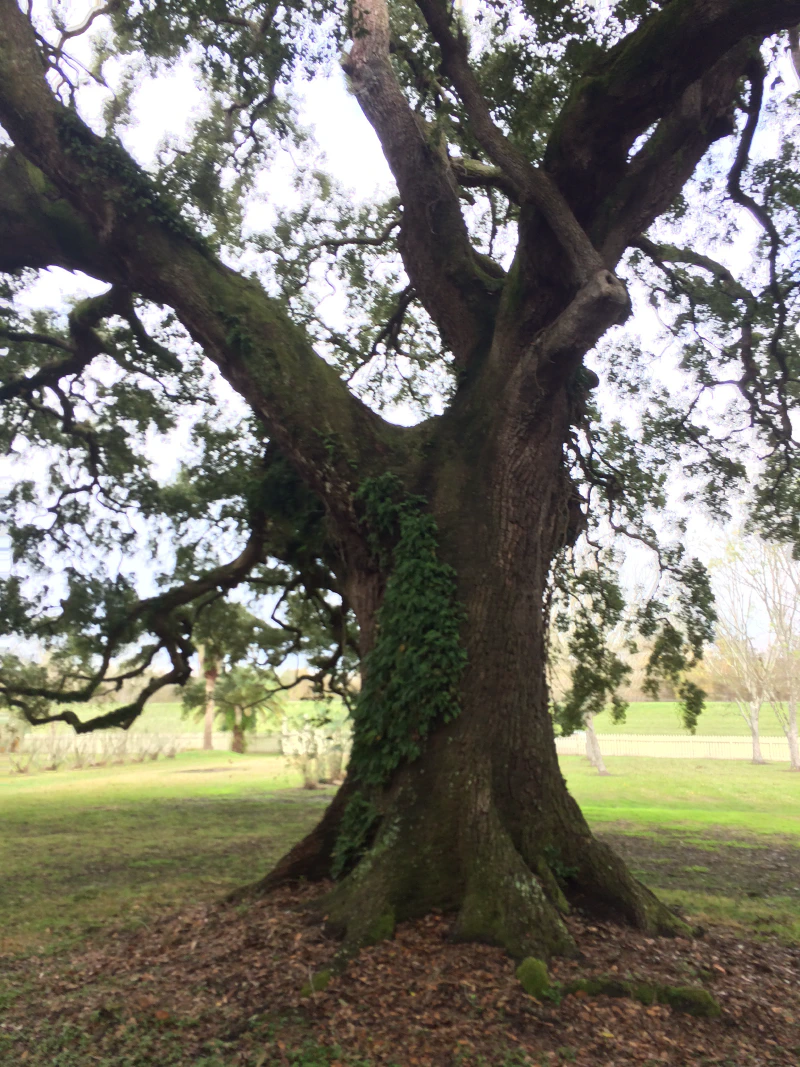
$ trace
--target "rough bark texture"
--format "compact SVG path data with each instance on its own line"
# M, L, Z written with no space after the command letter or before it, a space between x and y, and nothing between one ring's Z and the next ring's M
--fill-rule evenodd
M515 956L571 953L575 948L561 919L570 898L595 911L614 914L642 928L663 933L686 929L628 871L610 849L596 841L568 792L558 766L544 674L544 588L553 552L566 535L569 486L560 471L560 432L569 414L565 388L537 411L509 419L502 440L488 440L465 461L435 466L447 472L430 490L442 537L442 552L457 570L460 597L468 612L463 636L468 655L458 719L430 735L421 759L400 769L385 788L368 790L381 818L374 844L354 870L324 900L323 909L350 949L389 935L396 922L435 907L457 911L456 936L499 944ZM331 870L325 860L336 841L334 827L347 805L337 796L323 832L316 830L261 886L267 888L289 877L321 877ZM458 421L453 419L452 437L462 439ZM369 619L359 618L363 630L372 631ZM343 791L354 792L358 784L350 781Z

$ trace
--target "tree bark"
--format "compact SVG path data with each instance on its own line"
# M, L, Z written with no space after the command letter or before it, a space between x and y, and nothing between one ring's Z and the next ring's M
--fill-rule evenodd
M213 730L215 711L214 692L218 675L218 669L214 660L208 653L207 645L198 645L198 651L200 670L205 682L204 728L203 733L203 750L213 750Z
M429 734L420 759L400 767L384 788L364 790L380 815L373 846L321 904L333 928L343 934L346 951L389 935L397 922L439 907L455 914L455 937L499 944L513 956L569 954L576 950L562 918L571 900L595 914L614 915L650 932L671 933L687 930L628 870L612 851L595 839L567 788L558 765L545 676L545 621L542 606L552 556L566 536L569 485L562 472L560 440L568 410L567 390L559 389L530 416L509 408L503 432L457 464L442 465L429 497L439 525L442 555L456 569L460 598L467 612L462 636L468 655L458 718ZM292 851L260 888L293 878L318 878L330 873L330 857L345 804L337 797L324 825ZM374 634L375 599L350 594L363 634ZM468 430L455 419L449 431L463 444ZM349 777L342 794L361 788Z
M763 757L760 744L760 725L759 721L760 713L760 701L751 701L749 704L749 714L746 719L751 733L752 743L752 763L757 764L763 764L767 762Z
M605 776L609 773L606 768L596 732L594 728L594 713L589 713L584 716L584 726L586 737L586 756L601 776Z
M218 675L218 669L214 664L207 666L204 672L205 686L204 726L203 745L203 750L213 750L213 731L215 712L214 692Z
M243 725L242 709L237 706L234 710L234 723L232 729L231 751L241 754L245 754L246 744Z
M790 770L800 772L800 745L798 742L798 730L797 699L793 697L788 700L786 735L789 747L790 757Z

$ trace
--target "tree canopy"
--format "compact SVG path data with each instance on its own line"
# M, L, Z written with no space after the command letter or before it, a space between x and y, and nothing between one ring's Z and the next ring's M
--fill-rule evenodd
M6 634L34 639L53 651L46 669L7 654L2 673L3 696L33 720L48 718L50 702L80 702L170 657L170 668L142 689L184 680L203 611L236 587L250 597L281 596L271 664L293 651L311 653L315 669L340 682L354 669L351 609L335 576L321 481L388 462L398 432L371 414L403 406L423 421L465 383L499 301L509 301L545 218L578 284L621 259L621 284L609 288L609 323L625 317L629 301L657 309L662 335L622 328L596 350L566 447L584 539L607 556L610 530L657 547L665 574L702 582L684 563L681 543L658 520L673 471L683 471L682 489L723 515L733 490L751 477L760 528L781 539L800 537L793 407L797 399L797 118L782 30L796 15L791 3L624 2L615 4L477 3L459 11L432 2L380 4L108 3L67 26L66 11L31 8L29 25L10 2L4 20L2 120L7 136L0 189L4 442L14 483L4 499L15 564L1 591ZM308 79L331 76L338 62L374 127L397 180L398 194L383 203L356 204L324 171L298 118L296 97ZM614 579L585 564L561 570L560 590L584 605L574 637L583 665L572 696L576 711L609 696L620 669L601 638L621 608ZM141 163L124 147L134 128L142 83L187 63L203 91L203 111ZM271 294L260 315L258 353L236 311L185 307L173 297L183 257L195 284L221 296L235 268ZM680 671L707 633L702 623L674 629L675 594L652 598L637 622L663 638L654 670ZM64 312L31 308L36 271L53 264L90 273L112 287ZM295 205L278 205L266 230L247 223L262 194L258 182L289 144L297 164ZM180 426L187 444L178 477L158 478L157 449ZM245 397L252 413L228 414L218 371ZM145 704L138 700L123 712L101 715L96 725L127 724ZM328 315L320 294L333 283L344 313ZM139 248L122 270L111 254L138 240ZM269 388L272 374L292 379L291 398ZM709 615L696 588L695 613Z

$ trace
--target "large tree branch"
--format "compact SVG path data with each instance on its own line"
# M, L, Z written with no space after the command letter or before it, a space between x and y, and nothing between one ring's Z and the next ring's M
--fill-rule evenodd
M435 145L420 119L412 112L390 63L389 17L385 0L357 0L353 3L354 41L345 66L360 106L377 135L398 186L403 212L399 245L407 273L424 306L440 330L444 341L462 365L491 335L498 282L475 257L461 211L458 192L443 146Z
M750 97L746 106L747 118L737 150L733 165L728 175L727 190L732 200L749 211L765 231L770 243L769 261L770 269L770 284L775 298L779 299L777 280L777 257L781 242L779 233L768 211L741 188L741 180L750 158L750 153L755 132L760 118L763 101L763 85L767 72L761 57L752 57L747 67L747 74L751 88Z
M712 258L693 249L666 244L658 244L645 237L640 237L633 243L640 249L661 269L666 269L664 263L683 264L697 267L710 273L721 286L735 299L741 300L750 308L755 302L755 298L751 292L735 278L728 268Z
M450 157L450 166L460 186L466 188L496 188L513 202L518 202L518 191L511 181L507 177L500 167L488 164L464 156Z
M127 729L143 710L148 699L163 686L170 684L184 684L191 672L189 661L194 649L185 625L175 614L177 610L211 593L228 591L245 580L250 571L263 560L266 516L258 512L253 517L253 529L243 550L235 560L212 569L203 576L136 603L106 637L103 653L97 669L80 688L65 692L59 687L16 685L0 680L0 691L8 703L19 708L33 725L59 721L67 722L79 733L120 726ZM152 652L139 668L112 679L107 677L113 657L130 639L131 629L140 619L145 628L157 636L159 649L166 649L172 662L172 671L152 679L132 702L111 712L83 721L73 711L66 709L44 716L33 714L27 709L26 698L43 698L56 703L85 703L95 698L100 687L110 682L118 687L124 681L144 671L153 658Z
M500 169L506 180L514 190L519 203L535 207L542 213L568 258L577 282L584 285L603 268L603 262L557 187L543 171L535 167L505 136L492 120L489 109L469 60L467 39L459 27L452 33L452 13L440 0L416 0L442 55L442 66L464 104L472 131L488 156Z
M113 286L110 290L97 297L81 302L71 312L68 319L69 342L54 336L16 331L0 327L0 339L41 345L45 347L53 347L68 353L67 358L46 364L29 376L15 379L0 386L0 402L20 396L27 396L36 390L55 385L64 377L81 373L90 362L105 349L104 341L96 332L95 327L104 319L114 314L133 313L130 294L123 289Z
M69 270L79 270L102 279L113 275L113 267L105 251L96 240L88 222L64 202L58 191L19 151L0 148L0 272L13 272L26 268L38 269L56 266Z
M626 175L628 153L636 138L650 126L674 110L688 88L702 79L723 57L745 39L752 38L754 47L767 35L796 24L800 16L800 0L673 0L660 11L651 15L598 62L593 71L577 85L556 124L545 157L545 166L583 224L592 227L594 213Z
M0 245L0 270L55 263L84 271L173 308L189 333L264 421L271 436L340 522L350 529L357 523L352 505L354 466L362 472L399 442L403 432L386 424L350 394L333 369L315 353L303 331L289 319L283 307L257 284L222 265L172 205L164 201L147 176L117 143L97 137L73 112L63 107L48 89L31 25L13 0L0 0L0 119L27 163L8 159L0 171L0 223L7 227ZM14 189L14 168L27 176L22 196ZM9 233L16 245L7 253Z
M735 126L733 111L739 81L752 56L751 42L745 41L729 52L699 81L689 86L673 109L660 122L647 141L629 163L624 177L602 205L598 206L591 232L609 264L616 263L626 248L667 209L692 175L703 156L715 141L734 132Z
M31 725L43 725L56 722L64 722L72 727L77 734L89 733L101 729L119 728L128 729L143 711L147 702L158 690L168 685L183 685L191 674L187 661L185 665L179 660L168 673L154 678L143 688L134 701L113 710L84 721L79 719L76 713L70 709L63 709L57 713L40 716L33 715L29 713L23 700L13 696L7 696L8 704L19 709Z

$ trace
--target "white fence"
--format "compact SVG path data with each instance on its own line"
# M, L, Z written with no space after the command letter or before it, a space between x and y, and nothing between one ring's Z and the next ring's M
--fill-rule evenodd
M707 759L752 760L752 744L749 736L687 736L620 734L598 734L598 740L603 757L618 756ZM761 737L761 748L763 759L770 761L789 762L789 747L785 737ZM569 736L555 739L559 755L586 755L585 735L582 731Z
M258 753L280 754L282 751L281 738L280 734L274 733L255 734L249 733L245 735L247 752ZM201 731L194 733L184 733L176 736L180 743L180 751L191 750L198 750L203 748L204 735ZM230 750L231 746L232 736L231 732L213 731L212 736L212 745L214 750L219 751Z

